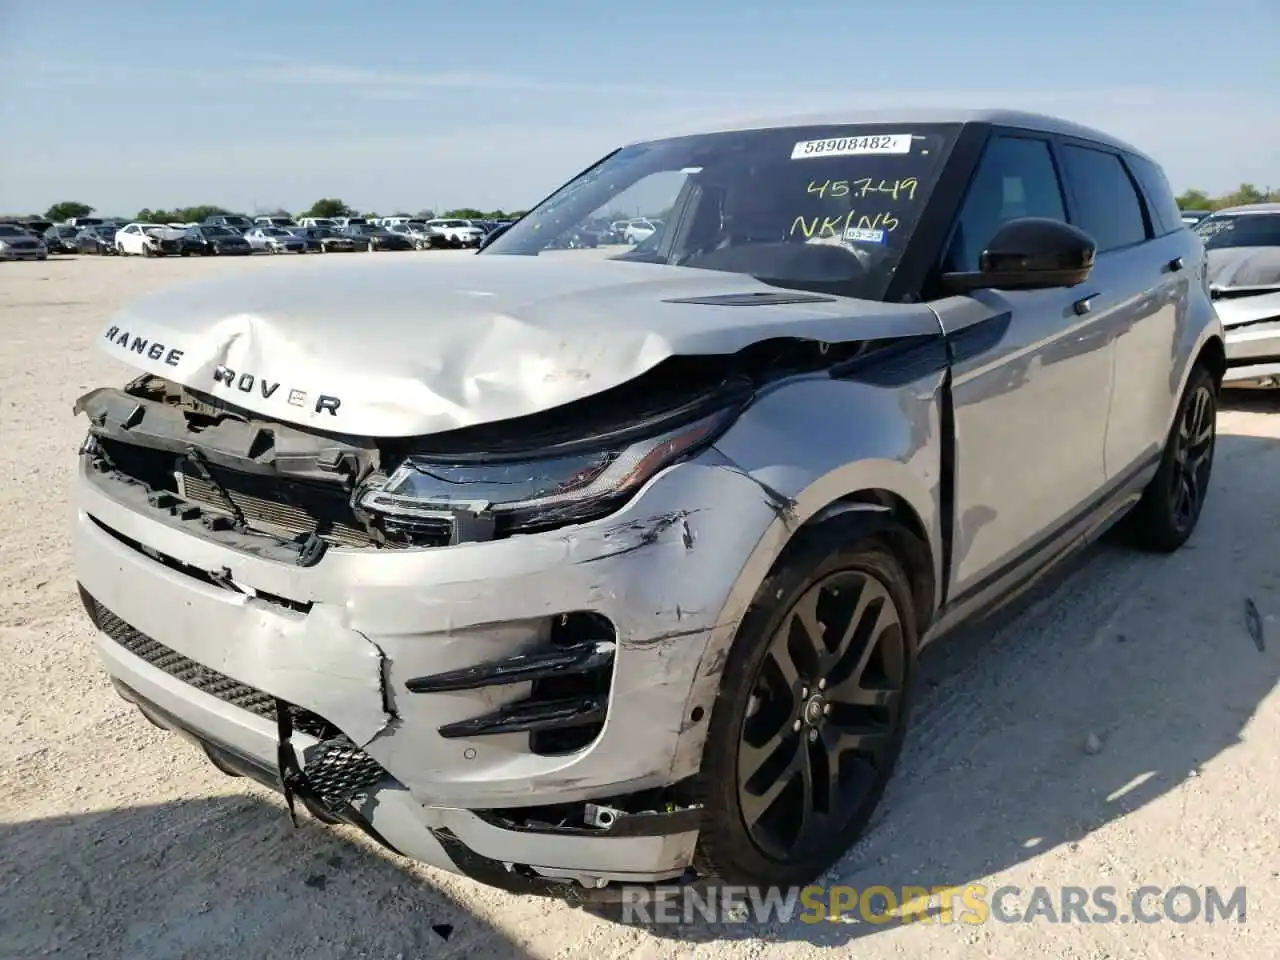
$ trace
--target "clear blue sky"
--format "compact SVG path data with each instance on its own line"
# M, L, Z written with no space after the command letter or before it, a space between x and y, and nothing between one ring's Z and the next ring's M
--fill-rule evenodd
M1103 128L1154 154L1176 184L1223 192L1245 181L1280 188L1280 0L1072 0L892 0L884 3L727 0L644 0L638 3L489 0L309 0L304 4L239 0L0 0L0 212L41 211L55 200L80 199L110 214L132 215L139 207L216 203L238 209L305 206L320 196L337 196L362 209L527 206L621 141L727 119L838 108L907 105L1007 106L1048 112Z

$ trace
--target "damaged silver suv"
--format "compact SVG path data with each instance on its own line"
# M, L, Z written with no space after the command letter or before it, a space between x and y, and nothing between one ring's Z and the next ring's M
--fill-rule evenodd
M1168 552L1187 540L1202 510L1212 462L1224 339L1206 290L1203 244L1185 227L1158 165L1105 134L1040 116L993 112L807 118L629 145L598 161L473 255L275 268L152 295L126 308L101 333L102 348L142 372L123 389L99 388L77 402L90 423L76 484L75 555L82 596L115 686L149 718L196 741L220 769L267 783L323 821L352 823L400 853L507 888L573 895L619 883L710 876L737 883L806 883L832 864L869 823L904 739L915 659L925 643L1004 602L1122 516L1137 544ZM563 236L637 208L662 225L640 244L564 250Z

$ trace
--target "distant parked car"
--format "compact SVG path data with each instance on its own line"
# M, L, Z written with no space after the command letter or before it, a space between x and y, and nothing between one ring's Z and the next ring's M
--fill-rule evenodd
M85 227L101 225L107 222L104 218L100 218L89 216L83 217L73 217L66 220L64 225L75 228L78 230Z
M0 223L0 260L25 259L46 260L48 253L48 249L43 240L33 235L28 231L15 224Z
M115 235L117 231L115 225L101 224L93 224L77 230L71 242L74 252L83 255L117 255L118 251L115 245Z
M120 255L138 255L150 257L168 255L177 255L183 252L183 246L181 242L185 232L156 223L136 222L127 225L116 233L115 240L117 251Z
M1180 210L1182 222L1188 225L1195 225L1205 218L1210 215L1211 211L1205 210Z
M416 250L441 249L452 248L456 246L443 232L423 222L414 222L403 225L407 234Z
M438 218L426 222L426 226L434 229L447 239L453 247L478 247L487 233L480 227L468 220L451 218Z
M231 227L242 234L254 226L254 222L246 216L240 215L218 215L208 217L203 221L204 225Z
M255 226L267 226L278 227L287 229L298 225L292 217L284 216L259 216L254 219Z
M274 254L287 253L303 253L307 250L305 241L281 227L265 226L258 226L246 231L244 238L255 250L263 251Z
M190 252L201 255L247 255L253 252L252 246L243 236L231 227L216 225L203 224L187 228L184 241Z
M1200 221L1194 230L1202 239L1206 253L1206 275L1218 315L1225 330L1226 371L1223 386L1280 388L1280 203L1271 202L1236 206L1218 211Z
M56 225L48 219L38 218L32 218L20 221L20 225L38 237L42 237L50 229Z
M333 229L339 225L331 218L315 217L303 217L298 222L298 226L305 228L318 227Z
M352 238L329 227L312 227L298 227L291 232L304 240L307 250L315 250L322 253L337 252L351 252L355 250L356 246Z
M638 244L655 234L661 225L661 221L644 219L639 219L628 222L624 229L623 234L626 243Z
M579 227L564 232L548 245L550 248L570 249L597 248L600 243L599 235L593 231L584 227Z
M407 237L382 227L365 223L349 225L344 232L351 236L358 244L362 239L367 245L366 250L373 252L401 250L401 251L413 250L413 242Z
M48 228L43 235L43 239L50 253L58 253L63 254L76 252L75 238L78 231L71 227L54 225Z

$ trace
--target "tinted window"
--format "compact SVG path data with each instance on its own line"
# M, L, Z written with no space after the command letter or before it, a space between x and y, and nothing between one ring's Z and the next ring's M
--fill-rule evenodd
M945 270L971 272L979 270L979 256L1002 225L1011 220L1024 217L1042 217L1066 222L1066 214L1061 188L1047 141L1008 136L996 136L988 143L967 194L946 257Z
M1164 235L1179 229L1185 226L1184 215L1178 206L1170 186L1164 173L1160 167L1144 158L1130 155L1126 159L1129 167L1145 192L1157 235Z
M1131 179L1117 155L1108 152L1075 146L1066 146L1063 151L1065 173L1077 205L1077 225L1095 239L1100 253L1141 242L1148 237L1142 206Z

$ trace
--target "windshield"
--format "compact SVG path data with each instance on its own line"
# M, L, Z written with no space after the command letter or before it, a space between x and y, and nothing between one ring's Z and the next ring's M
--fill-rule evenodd
M633 145L617 151L557 191L485 249L484 254L535 255L562 245L560 238L598 220L624 223L623 236L609 239L637 245L611 258L747 274L779 286L826 290L868 299L881 299L953 143L957 127L863 125L777 128L691 136ZM567 255L592 256L589 250Z
M263 235L270 236L286 236L288 235L286 231L277 227L264 227L259 229Z
M1280 210L1275 213L1225 214L1210 216L1199 222L1194 229L1202 237L1206 249L1216 249L1232 247L1280 247Z
M21 228L7 224L0 224L0 236L9 237L25 237L29 235L26 231Z

